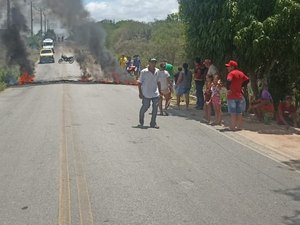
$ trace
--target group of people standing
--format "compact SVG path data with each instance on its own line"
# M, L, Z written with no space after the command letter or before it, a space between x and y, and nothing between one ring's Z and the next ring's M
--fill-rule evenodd
M159 109L161 115L168 115L167 109L169 107L173 91L176 94L177 106L180 110L181 95L185 96L186 109L189 109L189 98L193 79L195 83L197 101L195 109L204 110L204 119L208 124L222 125L222 114L221 103L222 105L221 92L222 88L227 88L227 107L231 117L230 125L228 129L234 131L242 129L242 113L246 111L246 102L243 89L249 84L249 78L242 71L238 69L238 64L235 60L231 60L224 65L227 69L226 85L222 84L218 69L209 58L202 61L196 58L194 73L189 69L189 65L185 63L179 68L177 73L173 75L173 66L165 61L161 62L158 69L156 66L157 60L153 57L146 68L141 71L138 81L139 92L139 96L142 100L142 106L139 113L139 126L144 126L144 114L149 108L152 101L152 111L150 127L155 128L159 128L156 122L156 117ZM211 123L211 117L213 109L215 116L215 121ZM165 99L165 104L163 109L163 99ZM283 119L283 116L278 117Z
M137 80L139 76L140 75L141 67L141 61L139 55L134 55L133 57L129 56L125 56L123 53L119 59L119 63L120 67L126 71L130 74L136 77Z
M186 108L189 109L189 95L193 78L194 78L197 99L196 104L196 109L204 110L204 121L209 124L218 125L222 125L222 106L221 91L223 87L223 83L221 81L219 71L209 58L202 61L196 57L195 64L194 74L188 70L188 66L185 62L183 65L184 71L179 73L179 76L175 86L178 109L180 106L180 97L183 93L185 96ZM242 114L246 108L246 102L243 93L243 88L249 83L249 78L241 71L237 69L238 64L235 60L231 60L225 64L228 72L226 84L227 93L228 111L231 115L231 121L229 129L232 130L240 130L242 125ZM211 123L211 116L213 110L215 117L215 121Z

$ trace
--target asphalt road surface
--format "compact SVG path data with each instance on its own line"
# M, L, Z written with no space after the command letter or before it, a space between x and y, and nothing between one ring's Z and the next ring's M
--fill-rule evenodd
M186 225L300 225L300 174L238 142L224 134L208 128L195 120L188 120L184 115L184 111L175 111L169 116L159 116L157 121L161 129L137 128L138 112L141 105L136 86L71 83L52 83L9 88L0 94L0 225L7 225ZM69 78L73 80L80 75L78 64L60 64L56 63L37 65L36 80L51 81ZM145 120L146 126L151 118L147 113Z

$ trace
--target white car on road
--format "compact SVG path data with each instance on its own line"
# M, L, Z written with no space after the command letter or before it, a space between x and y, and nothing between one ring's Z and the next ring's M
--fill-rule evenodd
M44 49L44 48L40 50L40 63L53 63L55 62L53 50L51 49Z

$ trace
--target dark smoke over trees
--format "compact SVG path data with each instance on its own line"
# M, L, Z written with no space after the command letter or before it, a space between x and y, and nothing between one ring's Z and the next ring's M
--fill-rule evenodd
M67 29L71 39L75 42L77 50L88 49L88 50L92 55L95 60L93 67L100 65L99 67L105 74L116 73L122 75L124 74L113 55L106 49L105 44L106 33L100 26L89 17L89 13L83 7L81 0L34 0L34 4L46 10L57 19L58 19L65 29ZM2 38L3 43L7 48L7 64L11 65L15 64L19 65L22 69L26 69L31 75L33 72L33 63L28 58L28 54L26 50L26 46L22 37L22 34L28 30L26 20L22 14L26 13L25 9L23 10L22 4L27 4L31 1L25 0L11 0L11 16L10 27L5 32ZM6 0L0 0L0 4L6 6ZM89 58L83 56L82 59ZM4 16L1 19L6 20ZM85 62L83 65L87 65Z
M97 60L97 62L95 62L101 65L104 72L107 73L114 71L118 68L118 65L115 59L112 55L105 47L105 39L106 35L104 31L105 30L99 29L99 28L95 23L91 22L88 22L83 25L85 26L74 27L72 31L73 34L74 32L74 37L73 37L76 42L87 46L90 51L94 56ZM80 34L81 35L76 35L76 34Z
M98 63L101 65L101 69L106 73L115 72L119 74L123 73L120 68L116 60L110 52L106 49L104 44L106 35L104 30L96 23L91 20L87 11L83 7L81 0L43 0L46 5L51 9L54 14L58 16L62 23L68 30L72 39L80 46L87 47L96 59L96 63Z
M26 46L23 39L21 35L22 31L23 32L29 31L26 25L26 20L24 16L23 16L19 7L17 4L14 4L11 9L11 11L10 26L5 30L3 35L2 38L3 43L6 47L7 57L6 55L8 65L15 65L15 64L19 65L21 70L26 70L29 74L33 74L33 64L28 58L29 55L27 51Z

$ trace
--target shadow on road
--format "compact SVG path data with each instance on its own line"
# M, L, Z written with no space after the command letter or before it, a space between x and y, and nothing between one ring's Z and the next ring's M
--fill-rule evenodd
M281 162L296 170L300 171L300 160L290 160L289 161L285 161Z
M243 130L246 130L259 133L259 134L263 134L286 135L291 135L295 134L300 135L300 129L298 128L289 127L287 130L285 126L278 125L277 126L276 121L272 121L271 124L265 124L262 122L254 120L252 117L248 116L244 116L243 119ZM194 104L191 104L188 110L185 107L184 103L181 103L181 107L179 110L178 107L174 105L176 104L173 98L170 108L169 107L169 112L171 116L185 117L188 120L194 120L202 123L206 123L203 120L204 111L202 110L196 110ZM222 118L223 120L224 128L220 129L221 132L226 131L228 131L227 127L229 127L230 121L230 116L227 112L223 112ZM214 121L214 116L211 117L212 121Z
M295 201L300 201L300 186L297 187L292 189L280 190L276 190L273 192L280 194L286 195L290 197ZM284 224L289 225L299 225L300 223L300 209L294 211L292 216L285 216L283 217L284 221Z

